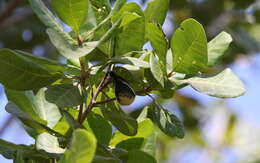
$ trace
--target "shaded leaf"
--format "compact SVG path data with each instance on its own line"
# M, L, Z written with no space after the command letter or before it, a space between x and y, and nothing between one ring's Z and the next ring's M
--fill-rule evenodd
M5 89L5 92L7 96L7 99L13 103L11 103L7 104L6 109L11 109L13 107L18 108L13 110L17 110L17 112L23 112L23 114L17 113L18 117L22 117L35 120L36 121L43 124L46 124L46 121L45 121L39 116L42 111L37 106L36 102L36 98L33 93L32 91L18 91L7 89ZM25 114L25 116L22 115ZM14 105L15 103L15 107ZM9 108L10 106L11 108Z
M129 151L127 163L156 163L156 161L154 157L142 151L138 150L133 150Z
M118 105L113 102L106 104L106 107L102 108L102 112L107 119L122 133L129 136L132 136L137 134L137 129L138 125L136 120L128 116L120 109Z
M159 105L154 103L152 107L153 107L152 114L155 121L158 126L161 130L163 132L167 135L171 137L175 137L175 136L179 138L183 138L184 136L184 128L182 122L173 114L169 113L166 109L162 108L163 107Z
M76 46L78 45L73 45L71 44L62 37L63 36L51 28L48 28L46 31L49 36L50 39L54 46L56 47L60 54L69 59L79 59L79 58L88 54L92 51L97 47L99 42L97 41L88 42L83 44L82 47Z
M45 98L45 92L46 88L42 89L41 89L37 92L35 101L33 101L37 104L36 108L37 106L38 113L37 113L40 118L47 121L47 126L51 128L53 128L57 123L60 120L61 116L59 109L56 105L53 104L48 102ZM31 102L33 102L32 100Z
M216 75L210 76L198 76L194 77L181 81L183 83L189 84L196 90L202 93L208 94L208 95L216 97L227 98L231 98L240 96L244 94L246 90L243 84L237 76L229 69L226 69L220 73Z
M156 53L159 58L159 60L162 64L166 72L166 55L168 47L168 42L160 24L159 24L155 22L149 22L146 27L147 32L146 35L147 39L150 41L155 53Z
M96 138L100 143L108 145L110 140L112 136L112 127L108 122L107 120L106 120L100 115L93 112L91 112L87 117L87 119L89 126L96 137Z
M52 6L57 14L61 20L72 28L75 32L79 34L79 30L81 25L84 23L88 13L88 9L89 1L87 0L51 0Z
M42 66L46 69L51 72L63 72L67 70L68 68L67 69L66 65L61 64L53 60L52 60L42 57L35 56L33 55L19 50L15 50L15 52L31 60L32 62L37 63L37 64Z
M83 98L80 93L79 88L70 84L64 84L60 85L56 85L48 87L47 91L46 89L46 94L45 96L47 101L53 103L62 108L68 107L72 107L77 106L83 103Z
M112 63L118 63L131 65L143 68L148 68L150 67L148 62L142 60L137 58L131 57L122 57L116 56L118 57L113 57L111 60Z
M113 15L117 12L123 7L121 6L124 6L126 2L126 0L117 0L114 5L114 7L111 12L110 14Z
M31 6L33 10L37 15L42 22L49 28L56 31L64 40L71 44L75 44L76 43L71 37L68 33L65 32L61 24L59 23L58 22L55 17L45 5L42 1L43 0L29 0Z
M155 54L151 54L150 57L150 63L151 71L155 79L160 83L163 88L164 86L164 80L163 71L161 69L158 59L157 59Z
M116 49L115 54L118 55L123 55L128 52L133 51L137 51L142 49L144 43L145 25L144 15L142 10L138 4L134 3L129 3L125 5L112 17L112 21L114 22L120 18L121 17L122 17L121 30L117 33L116 38Z
M51 72L46 69L40 65L25 57L19 54L14 51L7 49L1 49L0 52L0 82L6 87L11 89L20 90L25 90L36 89L41 88L50 84L63 76L60 73L56 72Z
M114 146L120 142L131 138L145 138L149 136L153 133L153 129L154 130L152 121L150 119L146 119L144 120L139 123L138 124L137 134L133 136L127 136L118 131L116 131L110 143L110 145Z
M59 162L62 163L73 163L71 162L78 163L91 163L92 159L93 160L96 149L96 146L97 140L96 140L94 135L93 135L89 132L83 129L78 129L73 132L73 134L70 148L65 151L64 155Z
M14 156L16 151L19 150L25 150L29 151L34 150L29 147L24 145L18 145L8 142L4 140L0 139L0 153L5 157L9 159L13 158Z
M147 7L144 12L145 16L146 22L155 21L159 23L161 25L163 25L164 21L166 17L169 6L169 0L151 0L150 2L149 0Z
M39 150L43 150L49 153L61 154L65 152L65 149L61 148L59 145L59 143L57 137L54 136L48 133L44 132L37 136L36 141L36 149Z
M231 42L232 42L232 38L231 35L225 32L222 32L219 34L208 43L208 66L212 66L216 64L217 61L222 57L224 53L228 48Z
M141 149L143 151L151 155L152 156L156 156L157 144L157 133L154 132L154 133L146 138Z

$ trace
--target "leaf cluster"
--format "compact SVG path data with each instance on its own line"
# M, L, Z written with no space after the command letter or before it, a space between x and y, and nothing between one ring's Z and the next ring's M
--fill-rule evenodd
M170 40L166 38L162 27L168 10L169 0L151 0L144 11L135 2L128 3L124 0L117 0L112 8L109 0L51 0L52 11L40 0L29 0L32 8L38 17L47 27L46 31L52 43L66 60L67 64L62 64L43 58L37 57L21 51L6 49L0 49L0 81L4 86L9 102L6 106L6 111L12 114L20 119L29 135L35 139L35 144L31 146L16 145L0 140L0 153L7 158L11 158L16 162L49 162L54 161L62 163L114 162L155 162L157 127L169 137L184 138L184 127L180 119L158 103L149 93L155 93L165 99L173 96L174 92L190 84L195 90L215 97L228 98L240 96L246 91L240 79L228 68L217 74L210 74L204 73L209 67L214 66L233 40L227 32L222 32L208 43L203 26L197 21L191 18L183 21ZM116 100L112 78L108 73L112 71L118 75L135 91L136 95L147 95L153 99L152 104L144 108L136 120L123 111ZM142 49L148 41L152 45L152 50ZM72 28L70 32L65 31L61 22ZM117 130L113 131L114 126Z

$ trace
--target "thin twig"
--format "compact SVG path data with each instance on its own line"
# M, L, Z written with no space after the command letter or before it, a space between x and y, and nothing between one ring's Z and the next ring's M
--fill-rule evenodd
M103 104L111 102L117 99L115 98L111 98L103 101L95 102L93 105L93 107Z
M145 88L147 89L136 91L135 90L136 94L144 94L148 93L152 91L152 88Z
M10 3L6 9L0 16L0 22L2 22L8 17L12 14L13 10L24 0L15 0L11 2Z
M90 102L90 103L81 117L79 121L79 123L83 123L83 122L87 116L89 112L90 113L91 112L93 107L94 107L94 105L96 102L96 100L99 94L103 89L107 87L107 85L111 82L111 78L110 77L108 74L108 72L100 83L95 92Z

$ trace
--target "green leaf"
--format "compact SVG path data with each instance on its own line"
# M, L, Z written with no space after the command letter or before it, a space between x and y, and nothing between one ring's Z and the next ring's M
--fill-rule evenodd
M163 88L164 86L164 80L163 71L161 69L158 59L157 59L155 54L152 53L150 56L150 63L151 71L155 79L160 83Z
M215 65L218 60L222 57L224 53L228 48L231 42L232 42L232 38L231 35L225 32L222 32L219 34L213 39L208 43L208 66L212 66Z
M113 15L117 12L123 7L121 6L124 6L126 2L126 0L116 0L115 5L114 3L114 7L111 12L110 15Z
M63 72L67 70L68 68L64 65L52 60L50 60L46 58L35 56L31 54L18 50L15 50L15 52L29 59L33 62L38 64L39 65L40 65L46 69L51 72Z
M37 134L44 132L48 132L54 135L61 137L63 137L64 136L59 133L58 133L50 128L46 126L46 123L42 123L33 119L30 117L24 112L14 104L12 103L8 103L5 108L8 113L12 114L20 119L24 124L32 129L34 129L34 132L35 130Z
M44 89L39 90L35 97L32 91L26 91L24 92L5 89L7 97L10 102L6 105L6 111L12 114L20 119L24 124L33 129L38 133L47 132L48 132L55 135L61 136L61 134L60 134L50 128L54 127L61 117L59 110L56 105L47 102L44 97Z
M241 96L245 93L246 90L243 84L237 76L229 69L225 69L225 70L218 74L213 76L206 76L200 75L202 76L197 76L181 81L183 83L189 84L196 90L202 93L208 94L208 95L216 97L225 98L231 98Z
M76 120L75 120L77 116L78 111L74 109L69 109L69 111L63 110L62 112L65 117L67 122L73 130L75 130L79 128L83 128L83 126Z
M11 110L15 103L17 109L17 113L18 112L23 112L26 116L23 118L27 117L36 121L43 124L46 124L46 121L45 121L39 116L42 111L37 107L36 98L33 93L32 91L18 91L7 89L5 89L5 92L9 101L13 102L14 104L11 103L7 104L6 109ZM20 114L21 117L24 114ZM18 113L18 117L19 117L19 113Z
M23 155L23 151L21 150L17 150L15 156L14 160L13 158L13 163L26 163L25 160L24 156Z
M47 126L51 128L54 127L61 117L61 115L57 106L46 101L45 96L45 92L44 94L45 89L40 89L35 96L32 91L25 91L25 92L10 90L11 89L6 89L6 94L9 101L11 101L17 105L17 107L29 117L34 120L44 125L47 121Z
M96 146L97 140L96 140L94 135L87 131L82 129L78 129L73 132L73 134L70 148L65 151L64 155L59 162L62 163L91 163L94 157L96 149Z
M156 161L154 157L142 151L138 150L133 150L129 151L127 163L156 163Z
M119 153L122 155L127 153L127 151L123 149L120 149L120 151L116 148L111 149L111 148L105 145L99 144L97 144L96 154L94 159L93 162L94 163L104 163L100 161L104 160L102 161L108 161L105 163L109 162L107 163L114 163L116 160L116 163L124 163L118 158L120 157L116 154L114 154L114 152L116 149L118 154Z
M141 149L144 142L144 138L136 137L138 138L129 138L120 142L116 145L116 148L120 148L124 149L128 151L135 149Z
M106 107L101 108L105 118L107 119L122 133L129 136L132 136L137 134L137 129L138 125L136 120L126 115L117 104L114 103L116 102L111 102L107 104Z
M117 33L116 38L116 49L115 54L118 55L123 55L128 52L133 51L137 51L142 49L144 42L145 24L144 15L140 6L135 3L129 3L125 5L112 17L112 21L114 22L123 16L121 26L121 30Z
M62 37L59 33L54 30L50 28L48 28L47 31L46 31L49 36L50 39L54 46L56 47L60 54L69 59L78 59L88 54L92 51L97 47L99 42L98 41L94 41L85 43L83 43L82 47L81 47L74 45L71 44Z
M147 106L143 108L137 119L138 123L144 121L146 118L148 114L148 107Z
M105 163L103 162L108 163L121 163L118 159L111 157L107 157L96 155L95 156L92 162L93 163Z
M37 136L36 141L36 149L39 150L43 150L49 153L61 154L65 152L65 149L59 147L59 145L58 138L48 133L44 132Z
M111 60L112 63L118 63L131 65L143 68L147 68L151 67L149 65L149 63L147 63L147 62L137 58L131 57L123 57L115 56L117 57L113 57Z
M147 39L150 41L155 53L156 53L159 58L159 60L162 64L166 72L166 55L168 47L168 42L164 33L160 25L161 24L159 24L155 22L149 22L146 27L147 33Z
M11 89L20 90L25 90L36 89L41 88L50 84L63 76L60 73L56 72L51 72L40 65L14 51L7 49L1 49L0 52L0 82L6 87Z
M18 145L8 142L4 140L0 139L0 153L5 157L9 159L13 158L15 154L16 151L19 150L26 150L30 151L33 150L29 147L24 145Z
M207 41L205 32L202 25L194 19L190 18L182 22L180 26L175 32L171 40L171 46L173 54L173 70L176 72L188 74L193 74L198 72L206 68L207 66L208 61L207 52Z
M119 25L120 25L121 19L119 19L119 20L115 22L111 28L103 35L99 41L95 41L87 42L83 43L82 47L70 44L69 42L63 39L62 35L61 35L57 32L55 30L51 29L50 28L46 31L49 36L50 39L54 46L56 47L60 54L69 59L76 60L77 60L81 57L85 56L91 53L93 50L107 41L113 36L114 36L116 32ZM94 32L97 29L93 29Z
M91 112L87 117L87 119L89 126L96 137L96 138L100 143L108 145L110 140L112 136L112 127L108 122L107 120L106 120L100 115L93 112Z
M158 134L154 132L154 133L146 138L141 149L143 151L151 155L152 156L156 156L157 144L157 136Z
M162 108L162 106L154 103L153 106L153 113L152 111L153 117L156 123L161 130L163 132L167 135L171 137L175 137L175 136L179 138L183 138L184 136L184 128L182 122L173 114L169 113L166 109Z
M145 16L145 18L146 22L155 21L159 23L161 25L163 25L164 22L166 17L169 6L169 0L152 0L148 2L148 5L144 12Z
M38 111L37 115L42 119L47 121L47 126L51 128L53 128L57 123L60 120L61 116L59 109L56 105L53 104L48 102L45 98L45 94L46 88L42 88L44 89L40 89L37 93L35 99L36 106ZM32 103L34 102L32 101L31 101ZM33 100L32 98L31 100Z
M59 23L58 22L55 17L49 10L42 1L43 0L29 0L29 2L33 10L37 15L42 22L49 28L50 28L58 33L59 33L60 36L69 43L73 44L77 44L76 43L71 37L68 33L65 32L61 24Z
M114 135L112 141L111 139L110 145L113 146L117 145L118 143L128 139L135 138L145 138L149 136L153 133L154 129L152 121L150 119L146 119L142 121L138 124L137 134L133 136L129 136L125 135L118 131L116 131Z
M53 103L62 108L68 107L72 107L77 106L83 103L83 98L81 95L78 87L71 84L62 84L60 85L56 85L48 87L48 88L46 91L46 98L49 102Z
M89 1L87 0L52 0L52 6L59 17L62 21L68 25L78 34L79 34L79 32L80 26L84 23L88 13L88 9Z

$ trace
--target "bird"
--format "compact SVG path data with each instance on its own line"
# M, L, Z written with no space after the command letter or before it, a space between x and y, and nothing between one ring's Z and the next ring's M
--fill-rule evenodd
M136 94L132 87L129 85L127 81L118 75L117 76L113 71L109 72L110 77L113 79L114 86L114 90L116 97L116 98L120 105L128 105L132 104L135 99Z

